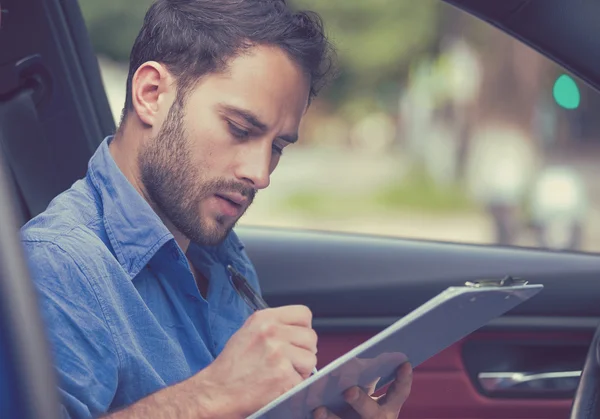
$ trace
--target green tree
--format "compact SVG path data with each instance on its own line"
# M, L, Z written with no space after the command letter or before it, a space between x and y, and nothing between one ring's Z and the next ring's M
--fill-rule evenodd
M412 61L417 57L430 52L435 48L439 31L438 24L441 6L439 0L289 0L293 8L314 10L322 16L327 32L337 49L340 74L334 85L324 93L324 98L336 107L343 104L360 112L379 105L383 99L395 104L399 88ZM81 9L86 20L94 48L98 53L120 62L128 61L130 50L142 22L144 15L152 0L125 1L121 0L80 0Z
M88 28L94 49L97 53L108 57L116 61L124 62L128 61L131 48L141 26L146 11L153 0L137 0L133 1L119 0L79 0L80 6Z
M427 55L436 48L438 37L438 24L441 7L439 0L326 0L290 0L294 8L314 10L322 16L329 37L337 48L340 75L336 82L328 92L326 96L336 104L361 102L363 107L377 106L377 99L391 98L395 103L400 83L405 77L411 63L417 57Z

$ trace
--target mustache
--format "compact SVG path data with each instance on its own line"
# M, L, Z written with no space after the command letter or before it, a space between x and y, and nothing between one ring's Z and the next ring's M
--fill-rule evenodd
M251 202L255 197L258 191L254 188L246 184L236 181L220 179L212 182L211 183L209 190L214 193L238 193L247 198Z

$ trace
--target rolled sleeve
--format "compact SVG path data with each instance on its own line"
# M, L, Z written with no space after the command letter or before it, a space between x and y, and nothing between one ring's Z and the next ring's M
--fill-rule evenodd
M56 243L27 241L23 243L28 259L31 275L37 289L41 312L47 329L47 335L54 359L64 416L72 418L93 418L106 413L110 407L118 387L119 361L119 353L106 314L91 278L87 277L81 261L76 261L71 253L67 252Z

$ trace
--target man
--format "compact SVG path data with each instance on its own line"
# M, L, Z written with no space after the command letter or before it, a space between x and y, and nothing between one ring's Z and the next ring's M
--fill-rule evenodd
M125 108L118 132L105 140L90 161L87 175L54 200L45 212L24 226L23 237L53 349L65 417L82 418L104 416L115 419L148 418L241 418L249 415L309 376L316 363L317 336L311 326L311 312L304 306L273 308L252 314L228 283L225 265L232 264L259 289L255 272L232 228L259 190L266 187L285 147L296 142L300 121L329 71L331 50L316 14L292 12L283 0L159 0L150 8L132 50ZM410 367L406 365L384 399L376 401L354 387L347 391L349 403L361 417L395 419L410 389ZM316 409L315 417L336 417L323 409Z

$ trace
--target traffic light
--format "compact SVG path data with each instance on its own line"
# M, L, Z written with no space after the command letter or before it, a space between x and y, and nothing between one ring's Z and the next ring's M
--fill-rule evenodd
M574 79L568 75L564 74L556 79L553 89L553 96L558 105L568 110L577 109L579 106L581 97L579 89Z

